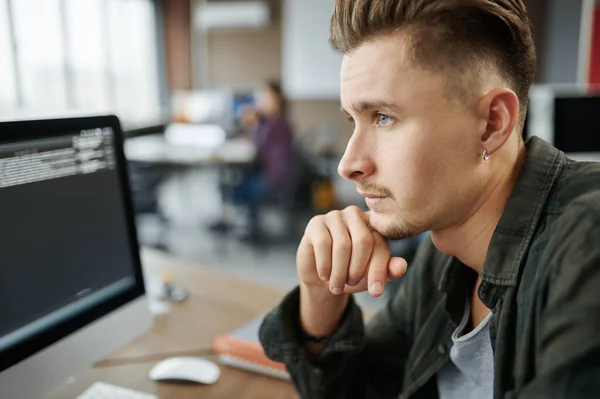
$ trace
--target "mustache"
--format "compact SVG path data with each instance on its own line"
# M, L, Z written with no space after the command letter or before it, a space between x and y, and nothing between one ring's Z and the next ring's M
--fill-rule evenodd
M390 190L383 186L375 183L362 183L356 184L357 190L362 192L384 197L389 197L393 199L393 196Z

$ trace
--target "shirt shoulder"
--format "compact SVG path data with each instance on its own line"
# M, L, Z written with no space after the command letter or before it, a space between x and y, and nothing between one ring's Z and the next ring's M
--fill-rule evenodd
M600 174L594 186L591 181L577 176L576 181L566 184L562 198L563 202L555 205L554 213L547 214L540 233L534 242L530 252L530 256L536 265L537 275L542 277L541 283L546 287L545 292L553 292L554 297L560 296L565 300L574 295L582 281L600 272L600 246L597 241L600 236Z
M600 180L598 180L596 188L593 188L576 196L562 206L561 212L553 217L548 230L548 252L555 257L558 257L561 253L570 255L572 261L584 253L600 253L600 247L598 244L598 237L600 237L600 186Z
M542 226L540 235L543 243L547 243L545 250L551 257L556 257L563 248L572 248L568 251L574 256L575 247L580 251L593 251L598 247L596 237L600 236L600 163L576 162L568 160L554 188L546 206L546 214Z
M551 215L561 215L569 210L572 205L581 205L582 201L594 205L594 197L598 195L597 191L600 189L600 162L576 162L568 159L552 191L547 203L546 212Z

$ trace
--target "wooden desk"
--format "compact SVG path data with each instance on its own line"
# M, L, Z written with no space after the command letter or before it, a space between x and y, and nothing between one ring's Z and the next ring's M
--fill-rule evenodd
M175 383L156 383L148 380L148 373L156 363L137 364L114 366L103 368L97 368L84 372L71 383L60 388L48 398L53 399L73 399L83 392L96 381L100 381L156 395L162 399L295 399L299 398L291 383L239 370L221 365L221 378L213 385L205 386L197 384Z
M145 274L151 274L166 270L171 271L176 282L184 284L190 292L189 300L180 304L172 304L170 313L156 317L153 329L128 345L109 356L92 369L83 372L71 382L60 387L47 397L53 399L73 399L97 381L101 381L158 395L160 399L213 398L234 399L298 398L291 383L221 365L221 379L214 385L156 383L148 380L148 372L160 359L171 356L171 352L191 353L211 347L213 337L217 334L228 332L272 308L282 299L284 292L265 286L197 267L193 263L177 259L153 250L143 249L142 256ZM126 359L151 356L153 361L131 364L122 364ZM212 356L207 356L212 360L217 360Z

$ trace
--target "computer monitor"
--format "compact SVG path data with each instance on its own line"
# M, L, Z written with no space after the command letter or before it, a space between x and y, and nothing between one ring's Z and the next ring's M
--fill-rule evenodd
M587 93L581 88L569 86L539 86L531 88L530 95L529 108L527 122L527 136L535 135L549 142L565 153L570 158L580 161L600 161L600 119L596 116L600 111L600 96Z
M600 118L598 117L600 113L600 96L587 95L582 96L556 97L554 104L554 138L555 146L565 152L571 154L581 154L600 153Z
M152 321L146 300L122 143L123 139L118 119L112 116L0 123L0 398L37 398L70 376L76 374L148 329Z
M234 95L232 105L232 115L235 120L239 120L243 115L243 111L248 107L256 107L256 101L254 93L238 93Z

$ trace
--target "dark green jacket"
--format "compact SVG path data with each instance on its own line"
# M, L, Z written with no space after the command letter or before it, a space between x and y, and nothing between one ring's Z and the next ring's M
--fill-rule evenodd
M480 299L493 313L489 327L495 359L494 398L600 398L600 164L572 162L563 153L539 139L533 138L527 142L527 160L491 241L481 276L483 281L478 292ZM436 374L449 359L451 336L464 311L465 297L476 278L475 273L455 258L437 251L429 238L423 243L402 282L396 296L364 326L360 310L352 299L338 328L320 358L313 360L307 358L299 338L299 290L294 290L264 320L259 334L268 357L285 363L302 398L438 398Z

